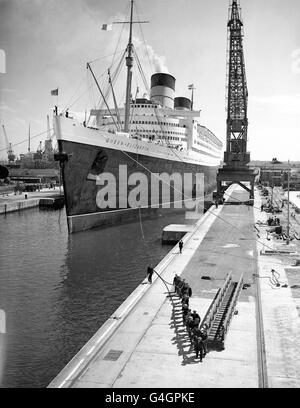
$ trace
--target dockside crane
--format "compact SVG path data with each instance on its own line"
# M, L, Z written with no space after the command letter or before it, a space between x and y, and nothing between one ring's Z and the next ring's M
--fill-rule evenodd
M250 162L250 153L247 152L247 136L248 124L247 111L248 95L245 66L243 47L243 23L240 16L240 10L237 1L233 0L228 24L228 38L227 73L228 88L227 101L227 122L226 153L224 157L224 162L233 167L242 167L246 165Z
M243 43L244 34L243 29L244 26L241 17L241 12L238 0L231 0L229 11L229 16L227 25L228 35L227 66L227 120L226 125L227 129L226 136L226 150L224 153L224 163L223 167L219 169L217 176L217 196L221 197L226 189L232 184L238 184L249 192L251 201L254 197L254 182L256 175L253 170L249 168L250 154L247 150L248 119L247 114L248 94L244 56ZM245 184L250 182L250 188Z
M15 155L13 151L12 144L9 142L5 128L5 127L6 126L2 125L4 135L6 146L8 158L9 163L15 162L14 161L16 156Z
M42 142L41 140L38 146L37 150L34 156L34 159L39 161L43 159L43 151Z

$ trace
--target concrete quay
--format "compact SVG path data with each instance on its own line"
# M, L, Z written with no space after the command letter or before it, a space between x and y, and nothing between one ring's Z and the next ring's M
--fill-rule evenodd
M210 209L197 223L194 230L185 235L182 255L176 245L155 269L160 276L154 275L151 286L145 279L50 384L49 388L246 388L300 387L299 331L300 323L293 291L289 286L286 268L291 269L291 256L282 254L264 255L262 249L276 244L267 239L265 223L268 214L260 211L261 198L256 190L254 207L242 205L225 205ZM189 282L193 290L189 305L203 318L218 289L223 283L228 272L232 272L233 278L237 281L243 272L246 285L241 294L225 340L225 351L210 351L201 364L195 354L182 321L180 299L172 291L172 282L175 273L179 274ZM244 200L246 192L232 186L228 192L228 200ZM278 288L272 282L271 268L280 274ZM202 276L211 278L203 280Z
M260 287L264 325L264 334L266 358L266 368L268 375L268 387L273 388L299 388L300 384L300 303L300 267L292 267L293 260L300 259L300 243L296 240L291 241L289 245L279 240L271 238L267 232L268 226L260 226L260 234L262 238L258 244L258 251L263 254L266 248L279 252L276 254L259 256L259 265ZM257 194L256 201L256 208L254 212L255 220L265 222L273 215L260 212L261 197ZM290 223L291 231L299 230L299 216L297 215L294 219L290 219ZM271 283L270 278L270 270L273 269L279 274L277 286ZM287 215L286 204L282 214L276 215L280 218L282 226L286 224Z
M50 189L45 188L39 191L31 192L26 192L21 194L17 194L11 193L0 196L0 214L4 214L12 212L24 210L30 208L36 207L40 205L40 201L45 199L47 200L55 198L53 197L58 197L60 193L58 188L49 190ZM27 198L24 198L26 194Z

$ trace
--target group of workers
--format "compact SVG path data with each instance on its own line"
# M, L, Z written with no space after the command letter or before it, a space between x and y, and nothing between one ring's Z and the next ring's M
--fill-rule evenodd
M280 224L280 219L278 217L274 216L273 217L268 219L267 222L268 226L279 226Z
M186 327L189 337L194 347L196 358L200 357L200 361L201 363L203 358L207 353L207 340L208 338L206 325L200 328L201 319L199 315L196 310L192 311L189 307L189 300L192 295L192 290L190 286L186 281L176 274L173 281L174 290L181 299L182 309L183 322Z

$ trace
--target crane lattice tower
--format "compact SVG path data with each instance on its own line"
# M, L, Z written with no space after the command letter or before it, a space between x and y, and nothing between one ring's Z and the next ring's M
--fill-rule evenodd
M233 0L229 10L228 31L228 44L227 77L228 82L227 107L227 121L226 150L224 153L224 164L223 168L219 169L217 177L217 191L219 195L223 194L225 189L235 182L239 184L250 193L250 198L254 198L254 183L255 175L253 171L249 169L248 164L250 161L250 154L247 150L247 138L248 124L247 111L248 95L245 66L243 46L243 24L240 13L240 8L236 0ZM242 182L250 182L251 187L249 188ZM226 182L225 186L221 183Z

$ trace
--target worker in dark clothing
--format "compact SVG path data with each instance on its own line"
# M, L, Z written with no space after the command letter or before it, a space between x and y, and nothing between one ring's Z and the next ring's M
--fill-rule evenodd
M192 290L188 283L187 283L182 287L181 296L182 296L186 295L190 297L192 296Z
M186 303L182 303L182 311L184 316L186 316L187 312L188 314L189 309L189 305Z
M215 200L215 204L217 210L218 207L218 200Z
M65 117L68 118L69 116L68 108L65 113Z
M190 310L187 304L183 304L182 307L183 321L185 325L186 321L186 318L188 314L190 311Z
M186 327L190 340L192 340L193 336L194 322L193 317L192 319L191 313L189 313L186 315L185 322Z
M179 242L179 247L180 253L182 253L183 243L183 242L181 239Z
M201 327L200 333L201 332L200 336L201 336L203 343L203 355L204 357L207 353L207 348L208 336L205 324L202 329Z
M187 283L186 284L185 279L182 279L182 280L178 286L178 292L177 292L180 297L182 297L184 293L184 291L186 287Z
M196 358L198 358L200 352L200 362L202 362L204 352L203 341L200 335L196 332L193 336L194 349L196 354Z
M184 294L182 298L182 304L185 303L188 305L189 305L189 296L185 294Z
M178 295L179 296L182 284L183 284L183 280L180 278L179 280L178 278L177 284L175 288L175 290Z
M174 293L175 291L176 293L176 289L178 285L178 284L181 280L181 279L176 273L173 280Z
M187 283L185 283L181 286L180 291L180 295L181 299L186 293L187 295L187 291L186 289Z
M178 295L179 293L179 288L181 287L182 283L182 278L179 276L177 276L176 281L175 290Z
M194 326L192 330L193 332L193 336L195 336L199 337L201 334L201 332L199 328L195 327Z
M196 317L193 321L194 322L194 326L195 328L199 328L199 326L201 321L200 317Z
M178 276L176 273L173 279L173 284L175 287L178 281Z
M149 266L148 265L147 272L148 277L148 281L151 285L152 282L153 268Z
M194 323L194 327L197 328L199 327L201 320L200 316L199 315L196 311L197 310L193 310L192 314L191 314L193 318Z
M191 318L192 319L191 313L191 309L188 309L187 316L186 314L186 319L190 319ZM186 325L186 322L185 323Z
M188 283L185 282L181 289L181 293L180 296L183 297L184 295L188 295L189 297L189 287Z
M193 310L192 315L193 319L198 318L200 319L200 317L196 310Z
M58 113L58 108L55 104L54 110L54 114L57 115Z

